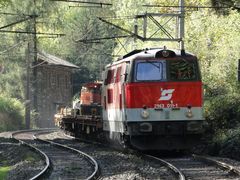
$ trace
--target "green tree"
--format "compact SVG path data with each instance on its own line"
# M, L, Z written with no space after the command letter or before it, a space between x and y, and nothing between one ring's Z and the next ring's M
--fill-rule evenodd
M0 6L4 7L5 6L9 4L11 0L0 0Z
M236 11L240 12L240 1L238 0L211 0L213 6L220 7L230 7L226 9L227 8L220 9L222 8L215 8L216 11L220 14L228 15L231 10L233 9L234 10L238 10Z
M10 131L19 129L23 128L23 106L21 102L19 100L11 98L7 98L1 95L0 96L0 132L5 131Z
M86 82L93 81L101 79L101 71L105 65L112 61L112 52L115 46L114 40L104 41L95 41L95 43L85 43L81 41L95 38L108 37L113 35L115 30L111 28L97 19L98 16L106 16L113 12L109 9L90 9L74 8L70 9L65 6L61 6L61 20L63 25L61 29L65 36L54 41L50 42L46 39L42 44L43 47L49 47L49 42L51 47L52 52L69 61L79 66L81 68L75 73L74 80L74 93L79 92L81 85Z

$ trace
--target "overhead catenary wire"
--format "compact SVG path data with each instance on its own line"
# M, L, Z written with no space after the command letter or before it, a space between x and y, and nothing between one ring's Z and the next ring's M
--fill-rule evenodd
M117 51L116 55L120 55L119 54L123 48L127 53L127 51L124 46L129 42L130 38L131 37L128 37L123 45L122 43L121 43L119 39L118 40L121 46L121 48L119 48L118 53Z
M27 21L34 18L39 17L37 15L33 15L31 16L30 16L27 18L22 19L11 23L0 27L0 29L2 29L8 27L13 26L17 24L21 23L25 21Z
M0 52L0 54L2 54L6 53L11 50L26 42L26 40L24 40L15 44L9 48L5 50Z
M108 40L122 38L126 38L131 36L127 35L121 35L117 36L116 34L116 36L102 37L98 38L86 39L82 39L75 41L77 42L81 42L88 43L92 41L93 41Z
M105 20L101 18L97 18L103 22L108 24L122 31L127 33L128 34L141 40L142 40L144 39L140 36L126 29L112 23Z
M118 20L131 19L135 19L136 16L102 16L98 18L107 19L111 19Z
M228 2L229 3L225 2L221 2L217 1L218 4L222 4L228 6L228 7L232 7L234 9L240 10L240 7L235 5L236 4L232 4Z
M202 9L217 8L231 8L230 6L226 7L222 6L183 6L169 5L158 5L160 4L150 5L146 4L141 6L148 7L155 7L166 8L164 7L173 8L182 8L180 7L189 8L197 8Z
M201 5L195 6L185 6L184 4L182 5L174 5L176 1L177 0L172 0L171 5L144 5L142 6L153 7L168 7L181 9L186 8L207 9L210 8L230 8L232 7L220 6L199 6ZM113 26L114 27L115 27L130 34L130 36L134 37L139 37L139 39L144 40L146 39L141 38L143 37L136 35L138 34L133 33L128 30L114 24L108 21L105 20L108 19L112 19L117 20L115 19L120 19L120 17L101 17L100 20ZM179 39L174 39L172 35L164 28L163 27L158 21L151 16L148 17L161 29L159 29L150 36L150 38L152 37L160 30L164 32L164 34L168 36L168 38L179 41ZM136 16L124 16L126 17L122 17L121 19L125 18L132 19L136 18ZM176 13L176 16L179 16L179 13ZM173 17L166 22L168 23ZM166 24L165 22L164 26ZM165 38L161 39L164 40L164 39Z
M83 38L87 37L88 34L92 31L95 26L95 23L96 19L95 18L91 26L89 27L91 28L88 28L87 32L83 35L82 39L85 39ZM75 40L74 39L74 41L75 41ZM77 39L77 41L78 41L78 40Z
M18 31L4 30L0 30L0 33L10 33L19 34L17 33L22 34L29 34L44 35L53 35L60 36L64 36L66 35L62 33L56 34L58 33L43 33L39 32L25 31Z
M162 25L161 26L163 27L170 21L175 17L171 17ZM153 34L148 37L151 38L161 30L160 27L158 30L153 33Z
M78 42L91 43L98 43L102 40L115 39L120 38L133 37L137 36L139 39L144 40L144 38L130 31L119 26L108 21L105 20L108 19L119 20L128 19L136 19L137 16L118 16L112 17L107 16L103 17L98 17L98 19L116 28L128 33L130 35L126 36L117 36L107 37L95 38L87 39L83 38L79 40L78 41ZM150 17L154 23L155 24L160 28L150 36L150 38L154 36L160 30L164 32L164 34L168 36L168 38L173 39L174 39L172 35L166 31L166 29L162 27L169 22L173 17L167 20L167 22L162 25L155 19L151 16ZM180 6L163 6L166 7L182 7ZM174 4L176 1L177 0L173 0L172 4ZM199 7L201 6L196 6ZM192 5L191 7L193 7ZM176 15L178 15L177 13Z
M73 0L49 0L52 1L57 1L62 2L75 3L84 4L88 4L99 5L112 6L112 4L110 3L96 2L85 1Z
M157 4L153 5L147 4L143 4L145 5L141 5L145 7L158 8L179 8L183 7L186 8L190 8L194 9L192 8L199 9L228 9L233 7L227 6L183 6L167 5L161 5Z
M86 6L86 5L81 6L77 5L79 6L67 6L70 8L103 8L103 7L99 5L99 6L94 5L90 6Z
M4 12L0 12L0 15L7 15L18 16L22 15L23 16L33 16L33 15L21 13L20 14L14 13Z

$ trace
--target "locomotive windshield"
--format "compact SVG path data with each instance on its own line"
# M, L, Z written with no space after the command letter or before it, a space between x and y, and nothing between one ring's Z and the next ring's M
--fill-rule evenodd
M193 60L177 59L175 60L167 60L169 61L163 60L140 60L136 61L135 67L134 80L137 81L186 81L197 80L198 74L198 69L197 62Z
M197 77L197 70L195 61L189 61L182 59L180 60L175 60L169 61L169 68L170 74L169 72L170 78L170 80L195 80Z
M166 78L166 62L164 61L146 61L148 60L144 61L137 62L135 70L135 80L138 81L164 81Z

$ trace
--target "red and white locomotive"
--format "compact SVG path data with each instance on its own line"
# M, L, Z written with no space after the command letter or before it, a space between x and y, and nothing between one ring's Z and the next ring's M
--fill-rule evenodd
M171 50L164 48L154 48L156 49L135 50L126 55L121 59L106 66L103 75L103 83L101 87L101 104L102 110L100 120L101 128L98 121L98 129L92 125L88 125L79 122L76 118L72 122L67 119L63 120L64 127L75 128L74 132L76 132L76 128L84 134L86 134L86 125L89 129L88 134L95 134L95 136L103 137L102 135L115 142L119 142L140 150L165 150L186 149L190 147L199 140L203 131L204 118L203 117L203 101L202 82L197 57L191 54L180 51ZM68 121L72 123L67 126Z

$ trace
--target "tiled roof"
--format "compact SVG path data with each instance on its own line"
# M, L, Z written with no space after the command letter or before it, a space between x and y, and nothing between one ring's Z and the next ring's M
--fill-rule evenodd
M45 52L38 52L38 60L41 60L46 62L50 65L56 65L69 67L74 68L79 68L79 67L67 61L53 55L49 54Z

